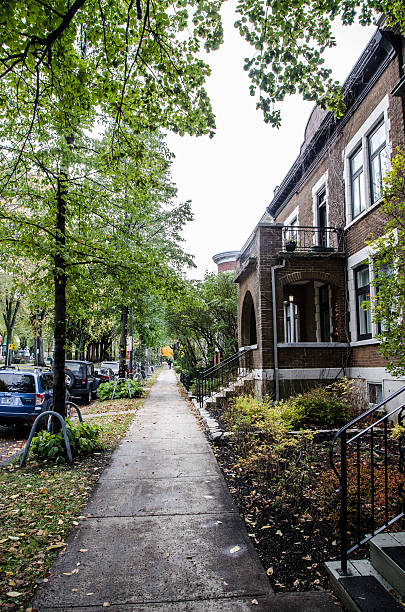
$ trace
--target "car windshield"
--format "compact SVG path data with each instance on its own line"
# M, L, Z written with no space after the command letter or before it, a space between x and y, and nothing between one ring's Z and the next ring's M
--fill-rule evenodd
M83 364L66 361L66 367L70 370L75 373L79 373L82 371L83 365Z
M0 373L0 392L5 392L35 393L35 381L33 376L28 374L14 373Z

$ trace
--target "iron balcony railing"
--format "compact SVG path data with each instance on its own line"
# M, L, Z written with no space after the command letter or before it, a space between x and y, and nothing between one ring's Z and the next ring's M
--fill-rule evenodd
M283 251L313 252L314 253L319 252L323 253L331 252L344 253L344 233L343 228L335 227L290 226L284 226L282 230L282 247Z
M252 370L252 348L248 347L230 356L219 364L197 374L196 385L197 400L202 408L204 399L210 396L222 388L228 386L230 382L235 380L240 376L245 376Z
M404 472L405 465L404 444L404 433L397 438L390 436L394 417L401 426L404 420L405 403L401 403L380 417L379 412L391 401L402 394L405 401L405 386L347 424L338 431L330 446L330 463L340 483L338 490L340 494L340 551L341 571L343 575L348 573L347 566L349 556L372 538L405 516L405 501L400 477ZM395 479L401 495L394 496L390 493Z

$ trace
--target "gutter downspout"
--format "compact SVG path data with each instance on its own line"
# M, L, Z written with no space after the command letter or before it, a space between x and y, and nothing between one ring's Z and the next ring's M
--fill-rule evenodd
M284 259L282 264L273 266L271 268L271 276L272 298L272 305L273 327L273 347L274 369L275 395L275 401L279 401L280 397L279 384L278 351L278 347L277 349L278 341L277 327L276 298L276 291L275 274L275 270L284 268L286 264L286 260Z

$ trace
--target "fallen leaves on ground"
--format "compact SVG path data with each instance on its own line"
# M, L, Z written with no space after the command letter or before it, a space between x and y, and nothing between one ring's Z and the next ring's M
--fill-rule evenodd
M81 513L103 469L111 456L111 452L127 429L134 414L113 416L105 416L95 419L102 429L100 438L106 446L106 451L95 453L73 463L57 466L50 462L41 462L30 459L22 470L13 463L0 471L0 514L1 518L0 561L2 571L0 575L0 609L22 612L26 610L33 595L36 584L39 579L45 580L51 564L56 555L66 547L66 538L73 527L79 524L77 519L84 519ZM87 553L87 549L82 549L81 553ZM71 573L78 572L76 567Z

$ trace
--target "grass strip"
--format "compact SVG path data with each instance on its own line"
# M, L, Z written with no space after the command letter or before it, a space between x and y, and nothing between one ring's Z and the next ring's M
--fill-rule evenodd
M52 462L29 459L25 467L21 469L14 462L0 471L0 610L25 611L34 593L38 581L45 578L57 553L64 548L66 539L73 527L79 524L81 512L91 494L92 490L118 442L125 433L134 416L133 414L96 417L92 422L100 425L101 429L100 439L106 447L105 451L92 454L86 457L77 459L71 464L55 466ZM138 400L133 400L138 408Z

